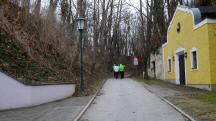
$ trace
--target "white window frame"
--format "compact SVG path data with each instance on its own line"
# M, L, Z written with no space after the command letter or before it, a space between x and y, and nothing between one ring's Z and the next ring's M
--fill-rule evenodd
M198 49L194 47L191 49L191 67L192 71L194 71L198 70L199 66L199 62L198 59L199 61L198 56ZM193 52L196 52L197 66L197 68L194 68L193 54Z
M167 63L168 65L167 64L168 69L168 73L172 73L172 59L170 56L167 61ZM169 64L169 59L171 63L171 64ZM170 68L169 66L170 65ZM169 69L170 69L170 70L169 71Z

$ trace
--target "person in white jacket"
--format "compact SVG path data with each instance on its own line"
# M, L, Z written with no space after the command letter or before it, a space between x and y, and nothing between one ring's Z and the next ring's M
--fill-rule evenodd
M118 64L114 64L113 67L114 74L114 78L116 78L117 80L119 73L119 65Z

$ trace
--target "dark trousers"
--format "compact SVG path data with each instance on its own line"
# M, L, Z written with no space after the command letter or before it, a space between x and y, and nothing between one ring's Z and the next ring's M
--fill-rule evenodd
M119 72L114 72L114 76L117 80L119 73Z
M120 71L121 79L125 78L124 77L124 71Z

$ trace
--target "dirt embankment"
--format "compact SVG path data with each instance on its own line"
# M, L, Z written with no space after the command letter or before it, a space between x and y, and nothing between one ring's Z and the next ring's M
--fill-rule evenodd
M37 18L29 13L28 19L23 19L23 9L13 4L9 3L1 7L0 22L0 70L15 78L23 83L30 85L54 84L69 83L76 83L79 87L79 74L80 60L78 35L75 31L73 34L70 34L71 30L67 27L63 26L57 22L53 23L50 22L50 19L42 18ZM86 49L84 53L84 70L86 85L89 84L86 88L87 92L85 93L87 94L91 93L100 83L102 79L106 77L111 72L107 72L103 62L99 59L95 65L94 71L92 68L92 53Z

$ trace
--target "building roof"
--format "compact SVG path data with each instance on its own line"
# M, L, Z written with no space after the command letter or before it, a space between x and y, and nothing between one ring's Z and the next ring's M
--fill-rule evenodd
M203 25L208 24L216 24L216 7L210 6L203 6L191 7L180 5L176 8L176 10L170 23L168 29L168 33L170 30L175 17L178 10L184 12L192 14L194 22L193 29L196 30L203 26ZM164 48L168 43L168 39L167 37L167 41L162 47Z
M187 13L191 13L193 15L194 21L194 29L198 29L199 28L205 24L208 23L212 23L216 24L216 8L215 8L211 6L205 6L191 7L180 5L177 7L172 19L168 28L168 32L169 31L174 18L175 18L176 15L176 11L179 10Z
M216 19L216 7L210 6L205 6L191 7L192 8L185 6L177 6L182 9L187 9L187 11L189 11L193 14L194 18L195 25L199 24L199 23L208 18L209 19Z
M200 7L196 7L200 10L202 17L203 20L207 18L216 19L216 7L208 6L198 6Z

